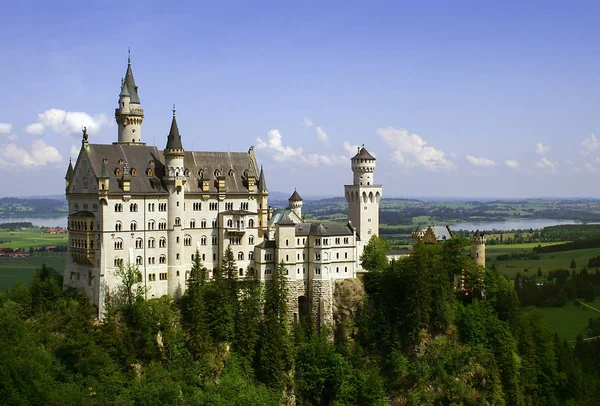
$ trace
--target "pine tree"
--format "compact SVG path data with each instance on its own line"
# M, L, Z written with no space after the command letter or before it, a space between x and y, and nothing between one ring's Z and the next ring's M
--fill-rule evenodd
M200 354L207 351L210 344L210 340L207 311L205 300L206 271L200 259L199 251L197 250L193 258L193 264L187 282L187 288L183 298L184 320L188 327L189 345L192 353L196 354Z
M240 302L236 316L236 325L234 343L235 350L239 354L243 364L242 366L248 374L251 372L252 366L256 353L256 348L260 334L261 303L262 304L260 283L256 280L254 275L249 267L246 280L241 283Z
M288 329L287 299L288 295L287 280L285 274L285 267L283 262L274 269L271 281L266 282L264 316L261 328L261 336L258 357L257 373L259 380L273 388L282 389L286 383L285 377L292 365L292 356L291 341Z

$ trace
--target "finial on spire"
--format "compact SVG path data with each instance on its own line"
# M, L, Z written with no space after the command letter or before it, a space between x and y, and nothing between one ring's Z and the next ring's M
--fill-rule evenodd
M176 115L176 108L174 103L173 105L173 117L177 116Z
M130 57L130 47L128 47L128 64L129 66L131 62Z

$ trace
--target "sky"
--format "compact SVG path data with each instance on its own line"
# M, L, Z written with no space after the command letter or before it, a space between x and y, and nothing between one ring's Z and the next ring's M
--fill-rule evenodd
M142 1L37 1L1 2L0 11L0 143L0 196L18 196L62 194L69 158L76 159L81 145L81 127L87 125L90 143L111 143L118 140L114 114L129 52L145 118L141 133L144 142L164 148L175 103L184 149L206 151L247 151L253 144L259 164L264 165L269 190L292 193L295 187L302 196L343 196L343 185L353 182L349 159L362 144L378 159L374 182L383 185L384 197L600 197L598 182L600 167L600 2L518 1L487 2L475 1L273 1Z

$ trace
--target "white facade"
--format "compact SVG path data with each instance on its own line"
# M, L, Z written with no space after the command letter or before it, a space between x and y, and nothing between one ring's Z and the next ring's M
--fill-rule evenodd
M69 203L69 249L64 284L86 292L102 317L106 296L114 297L121 282L115 274L120 265L134 264L140 269L147 298L157 298L167 294L175 298L183 293L196 251L211 276L222 261L223 253L229 245L232 249L240 277L247 277L249 270L259 280L269 280L277 264L284 262L294 294L291 311L296 317L301 297L312 293L312 308L323 323L332 320L332 280L356 277L362 247L371 235L378 233L378 212L381 187L373 185L374 157L363 166L364 147L353 160L354 185L346 186L346 196L349 201L349 224L345 226L323 223L306 223L301 217L302 200L296 192L291 196L289 209L273 211L268 209L268 193L262 169L258 167L252 147L248 152L201 152L184 150L174 114L165 150L141 142L141 122L143 115L138 102L126 107L132 98L128 83L137 91L129 64L115 114L118 125L118 142L110 145L88 143L86 133L74 168L70 167L66 177L66 196Z

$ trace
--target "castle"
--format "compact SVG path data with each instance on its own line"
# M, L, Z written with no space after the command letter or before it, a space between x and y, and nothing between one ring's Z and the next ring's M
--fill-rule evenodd
M142 142L142 126L144 115L129 59L125 77L122 81L115 117L118 127L118 141L110 145L90 143L85 128L79 154L74 165L70 162L65 179L69 210L68 223L69 243L64 285L85 292L102 318L106 298L122 283L115 273L121 265L134 264L140 269L147 299L165 296L178 297L184 293L194 255L198 252L210 278L223 259L223 254L228 246L233 250L240 278L246 278L250 274L262 281L269 280L277 264L284 262L290 287L290 317L297 318L310 309L319 324L333 321L333 286L336 279L355 278L360 271L360 256L370 237L379 233L379 205L383 187L374 183L376 160L363 146L351 160L353 183L345 186L345 196L348 203L348 224L305 222L302 213L302 200L297 190L290 196L288 209L273 211L268 204L268 191L263 168L258 166L252 146L247 152L211 152L186 150L177 124L175 108L164 150Z

